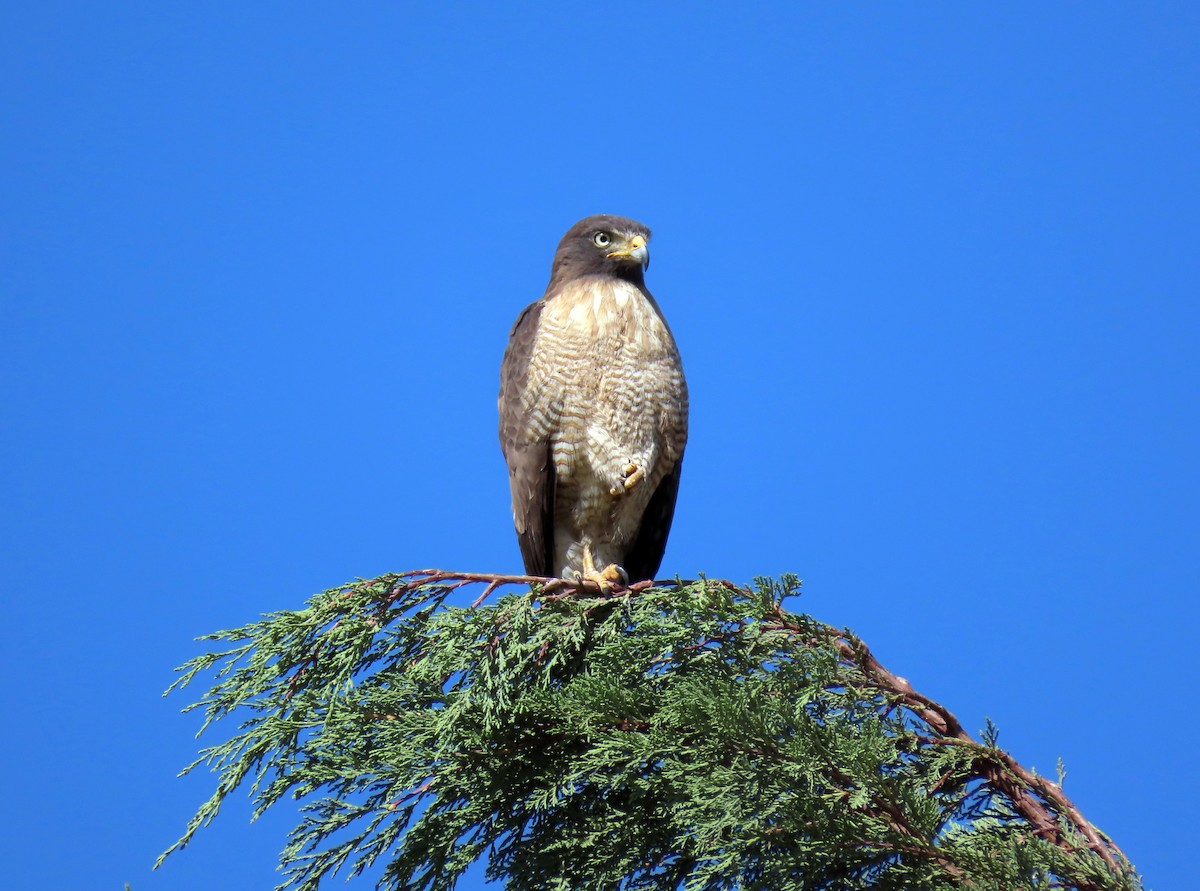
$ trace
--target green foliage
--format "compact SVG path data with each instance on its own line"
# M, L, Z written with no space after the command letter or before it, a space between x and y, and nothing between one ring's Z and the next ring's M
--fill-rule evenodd
M444 605L450 591L480 579L428 572L358 582L323 592L298 611L276 613L243 628L209 636L231 647L190 661L172 690L215 671L215 682L199 703L206 727L237 712L243 722L231 738L203 750L198 761L218 774L217 790L192 819L175 851L216 814L225 796L247 781L258 813L289 795L305 800L301 819L281 855L286 887L311 890L336 872L355 874L377 862L386 865L379 888L446 890L479 857L512 889L762 889L1141 888L1137 876L1113 844L1081 818L1057 786L1024 771L990 739L982 745L962 734L952 716L885 671L852 636L780 608L799 580L759 580L753 590L704 579L617 596L533 590L469 609Z

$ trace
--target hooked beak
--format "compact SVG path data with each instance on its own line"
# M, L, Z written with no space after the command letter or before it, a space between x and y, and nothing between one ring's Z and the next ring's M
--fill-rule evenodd
M645 270L649 264L649 254L647 242L643 235L637 234L631 238L624 249L619 249L608 253L608 257L627 257L637 262Z

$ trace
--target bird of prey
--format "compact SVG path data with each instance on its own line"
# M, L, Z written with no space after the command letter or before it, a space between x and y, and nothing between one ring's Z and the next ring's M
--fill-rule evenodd
M644 284L650 229L634 220L612 215L594 215L568 229L554 256L549 283L542 298L525 308L514 324L502 363L499 405L501 446L508 466L514 522L525 566L530 575L597 582L602 589L653 577L660 565L675 507L688 424L688 394L678 348L661 310Z

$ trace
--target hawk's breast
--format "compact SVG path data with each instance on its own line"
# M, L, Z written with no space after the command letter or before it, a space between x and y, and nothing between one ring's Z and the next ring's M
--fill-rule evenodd
M578 528L610 526L628 516L634 528L653 490L678 460L686 440L687 392L678 351L669 329L653 301L636 286L622 280L596 276L572 281L544 304L541 314L523 401L531 422L528 432L532 439L550 438L556 475L556 505L574 515ZM646 479L625 497L615 501L610 491L630 462L646 469ZM633 533L627 528L612 530L622 539Z

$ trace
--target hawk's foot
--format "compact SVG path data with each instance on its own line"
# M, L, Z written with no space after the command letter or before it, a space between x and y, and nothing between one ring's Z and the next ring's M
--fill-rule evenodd
M629 581L628 576L624 569L615 563L611 563L601 569L596 566L591 548L585 544L582 571L577 571L576 575L579 580L591 581L598 585L604 595L610 594L614 585L628 586Z
M589 581L595 583L599 588L602 594L607 595L611 594L614 586L628 587L628 575L618 564L610 564L602 569L575 573L580 581Z
M617 564L613 563L605 567L599 574L601 578L609 582L627 586L629 582L628 576L625 570Z
M614 497L619 497L637 486L645 477L645 468L634 463L628 463L623 469L623 477L620 486L615 486L610 489L610 494Z

